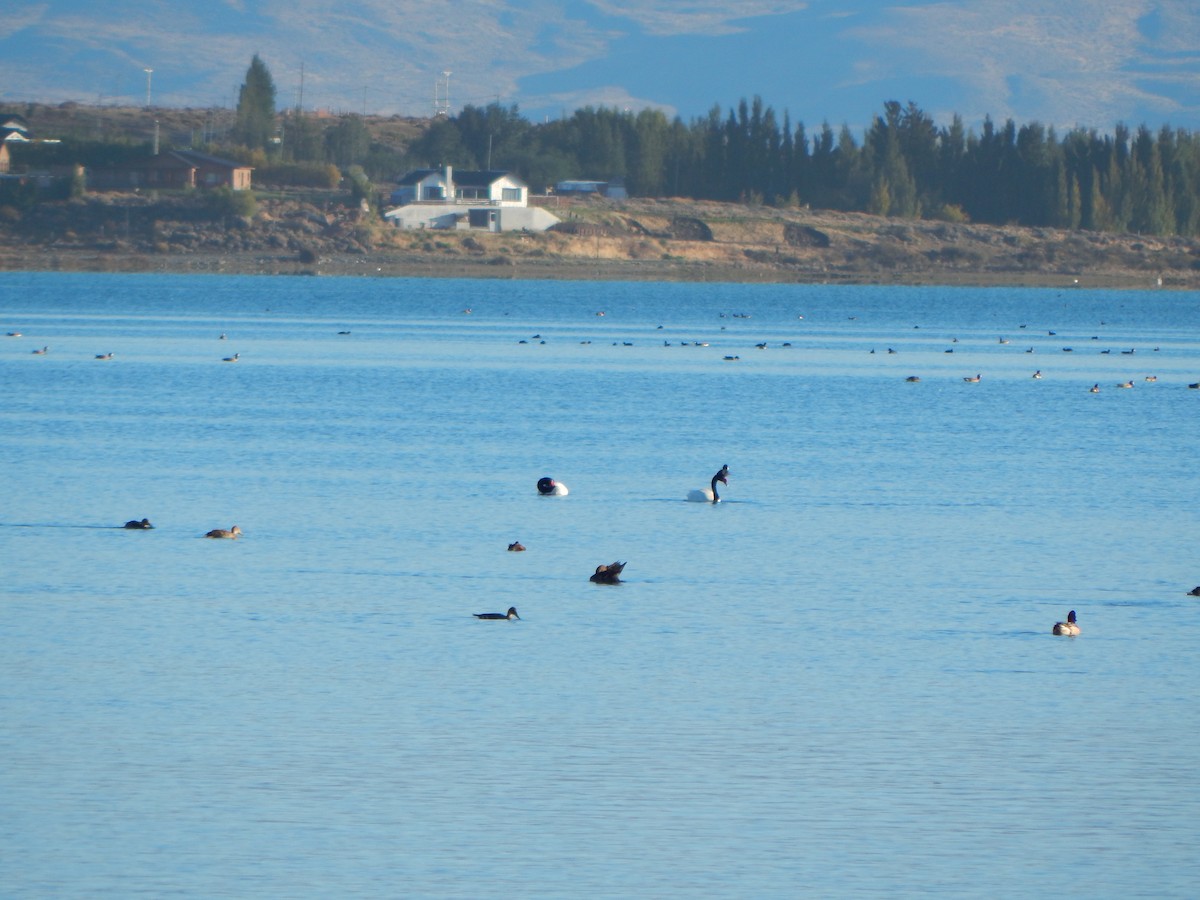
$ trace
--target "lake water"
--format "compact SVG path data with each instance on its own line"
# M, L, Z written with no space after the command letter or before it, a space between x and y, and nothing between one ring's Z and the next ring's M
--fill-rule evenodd
M1 274L0 336L0 847L0 894L6 897L496 897L1197 896L1200 886L1200 600L1185 593L1200 582L1200 390L1200 294L1148 291ZM724 463L732 472L719 505L684 501ZM621 586L589 584L596 565L628 560ZM1050 635L1071 608L1079 612L1080 637ZM568 497L537 496L543 474L567 483ZM240 541L202 540L206 530L238 524ZM473 619L514 605L520 622ZM154 531L119 528L147 516Z

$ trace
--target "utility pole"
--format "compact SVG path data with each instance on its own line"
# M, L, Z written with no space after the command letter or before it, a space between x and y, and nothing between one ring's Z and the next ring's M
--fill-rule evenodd
M153 69L145 66L144 71L147 75L146 86L146 108L150 108L151 104L151 89Z
M441 79L435 81L434 104L434 117L448 117L450 113L449 82L452 71L443 71Z

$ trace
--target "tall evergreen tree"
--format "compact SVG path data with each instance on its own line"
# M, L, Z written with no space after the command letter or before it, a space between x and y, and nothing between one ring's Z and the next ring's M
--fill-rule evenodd
M274 133L275 101L276 91L269 70L256 53L247 71L245 81L240 88L234 135L236 141L252 149L266 148Z

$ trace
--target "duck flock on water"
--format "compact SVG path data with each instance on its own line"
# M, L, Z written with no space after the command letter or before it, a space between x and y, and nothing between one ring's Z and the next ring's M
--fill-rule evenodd
M712 476L708 487L689 490L687 501L715 504L722 502L717 484L728 485L729 467L725 465ZM589 579L592 583L609 585L622 584L620 576L626 566L625 562L615 561L611 563L598 565ZM539 496L567 497L569 490L565 484L546 475L536 483ZM1075 610L1070 610L1065 621L1056 622L1051 630L1054 635L1075 637L1081 634ZM243 536L240 527L234 524L228 529L216 528L204 533L203 538L235 540ZM477 619L513 621L521 619L515 607L510 607L505 613L473 613ZM129 520L122 527L128 530L148 531L155 528L147 518ZM111 361L117 357L113 351L94 354L94 360ZM983 373L961 377L963 382L977 384L983 381ZM32 349L31 354L37 356L48 356L51 348L47 345ZM682 341L681 346L709 347L708 341ZM518 541L508 544L508 551L523 552L527 548ZM240 361L240 351L221 358L222 362L233 363ZM1132 389L1135 383L1132 378L1115 384L1118 389ZM1144 382L1150 384L1159 382L1158 376L1151 374L1144 377ZM921 376L909 375L904 380L909 383L921 383ZM754 343L755 350L766 350L769 345L766 341ZM1044 379L1043 371L1039 368L1031 376L1035 381ZM20 338L24 336L21 331L7 331L8 338ZM1100 393L1101 385L1095 382L1088 390L1092 393ZM1200 585L1188 592L1189 596L1200 597ZM1120 351L1124 356L1134 356L1136 347ZM740 355L724 355L724 361L739 361ZM1199 381L1186 384L1188 389L1200 390ZM1074 348L1064 346L1061 352L1072 353ZM898 351L889 346L887 353L894 356ZM999 344L1009 344L1010 340L1000 337ZM750 318L750 315L734 315L733 318ZM780 346L790 348L792 342L784 342ZM1104 348L1100 353L1107 355L1112 351ZM339 331L338 335L349 335L350 331ZM228 335L221 333L219 339L225 341ZM632 342L624 341L622 346L632 346ZM1033 354L1034 348L1030 347L1024 351ZM955 353L952 346L944 353ZM663 341L663 346L671 346L670 341ZM1053 337L1056 333L1050 330L1047 335ZM956 337L951 343L958 344Z
M708 488L691 490L686 497L686 501L716 504L722 502L716 485L722 484L727 486L730 472L727 463L713 475ZM594 584L613 585L624 583L620 577L628 563L614 560L612 563L598 565L588 580ZM1082 634L1075 609L1071 609L1064 621L1055 622L1051 630L1052 635L1074 637ZM537 491L540 496L567 496L569 491L565 484L546 476L537 481ZM490 621L519 621L521 617L515 607L510 606L506 612L473 613L473 618ZM237 539L243 535L237 524L228 529L212 529L202 536L212 539ZM155 527L147 518L128 520L123 527L129 530L151 530ZM519 540L508 544L507 550L511 552L523 552L527 549ZM1200 599L1200 584L1187 593Z

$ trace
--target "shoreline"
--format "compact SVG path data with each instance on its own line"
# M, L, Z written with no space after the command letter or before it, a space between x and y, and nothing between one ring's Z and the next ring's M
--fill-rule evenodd
M420 255L379 252L325 257L308 264L291 257L253 253L193 254L118 253L42 248L36 260L29 254L0 253L0 273L67 272L83 273L325 277L350 277L503 280L622 281L704 283L820 284L973 287L1086 288L1120 290L1199 290L1200 284L1175 278L1159 278L1144 272L1106 272L954 271L795 271L766 266L743 266L701 261L546 259L506 259L502 265L490 260L460 259L449 260Z

